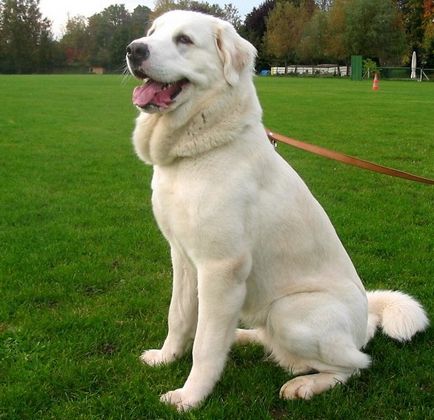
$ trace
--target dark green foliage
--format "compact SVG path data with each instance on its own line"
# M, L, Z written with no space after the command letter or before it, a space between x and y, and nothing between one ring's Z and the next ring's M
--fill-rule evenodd
M186 0L157 0L154 4L154 10L151 17L155 18L171 10L188 10L207 14L215 16L230 22L236 29L239 29L241 24L241 18L237 8L230 3L226 4L222 7L215 3L210 3L206 1Z
M51 33L51 24L48 19L43 19L39 10L39 0L2 0L0 3L0 73L33 73L46 71L48 67L53 64L52 61L54 46Z
M51 29L51 21L42 18L39 9L39 0L0 0L0 73L34 73L60 71L67 69L87 72L89 67L100 66L107 70L121 72L125 64L125 48L133 39L144 36L145 29L149 24L150 9L145 6L137 6L131 14L123 5L114 4L87 19L81 16L69 17L65 27L65 32L60 41L54 41Z
M241 35L252 43L256 48L258 52L256 63L256 68L259 72L262 69L267 69L269 66L270 59L266 54L263 41L266 30L266 24L268 16L271 11L275 6L275 0L267 0L257 7L255 7L245 18L244 23L240 29Z
M376 0L352 0L346 9L346 17L345 40L347 47L348 55L361 55L372 57L379 58L382 65L393 64L400 64L402 56L405 51L405 38L400 15L394 0L383 0L379 2Z
M416 50L419 55L423 37L423 1L419 0L398 0L397 2L399 7L402 12L404 19L403 18L406 33L408 38L409 46L412 51Z
M149 23L150 9L144 6L138 6L131 15L126 9L124 5L113 5L108 7L101 12L90 17L86 27L86 31L88 38L88 43L80 45L78 48L85 51L86 60L86 64L90 66L100 66L110 70L121 72L125 64L125 48L132 40L144 36L145 30Z

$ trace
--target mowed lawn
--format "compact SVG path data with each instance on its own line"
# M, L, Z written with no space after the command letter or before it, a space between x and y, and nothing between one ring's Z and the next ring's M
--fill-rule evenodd
M171 268L168 248L153 219L150 202L151 168L143 165L133 154L130 138L136 112L130 101L135 81L117 76L0 76L0 419L138 418L245 419L274 419L285 418L422 419L433 418L433 360L434 336L431 328L405 345L378 334L367 347L374 365L347 383L309 401L281 401L277 394L289 375L266 359L261 347L235 347L230 354L223 377L201 408L183 416L158 402L160 393L182 386L191 366L190 354L170 366L152 368L141 365L138 358L143 349L160 347L164 340L171 285ZM380 91L372 92L370 82L313 79L257 78L256 82L263 107L265 124L277 132L434 179L434 83L400 82L380 82ZM327 211L368 289L386 288L404 290L421 300L432 320L434 313L434 187L362 171L281 145L277 150L296 168Z

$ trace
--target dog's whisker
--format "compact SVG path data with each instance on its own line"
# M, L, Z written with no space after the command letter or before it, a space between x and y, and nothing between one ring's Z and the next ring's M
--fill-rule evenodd
M126 85L132 76L129 70L127 63L125 63L121 68L122 79L121 82L122 85Z

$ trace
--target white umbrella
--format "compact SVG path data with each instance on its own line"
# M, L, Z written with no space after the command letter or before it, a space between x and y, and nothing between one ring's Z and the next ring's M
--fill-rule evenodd
M417 64L416 53L414 50L413 52L411 66L411 79L416 79L416 66Z

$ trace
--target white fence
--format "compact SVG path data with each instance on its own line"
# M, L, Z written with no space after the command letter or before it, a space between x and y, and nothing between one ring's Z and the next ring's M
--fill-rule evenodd
M321 75L338 76L340 71L340 76L347 76L347 66L327 65L310 66L304 65L289 65L287 68L287 74L292 75ZM271 75L280 75L285 74L285 67L271 67Z

